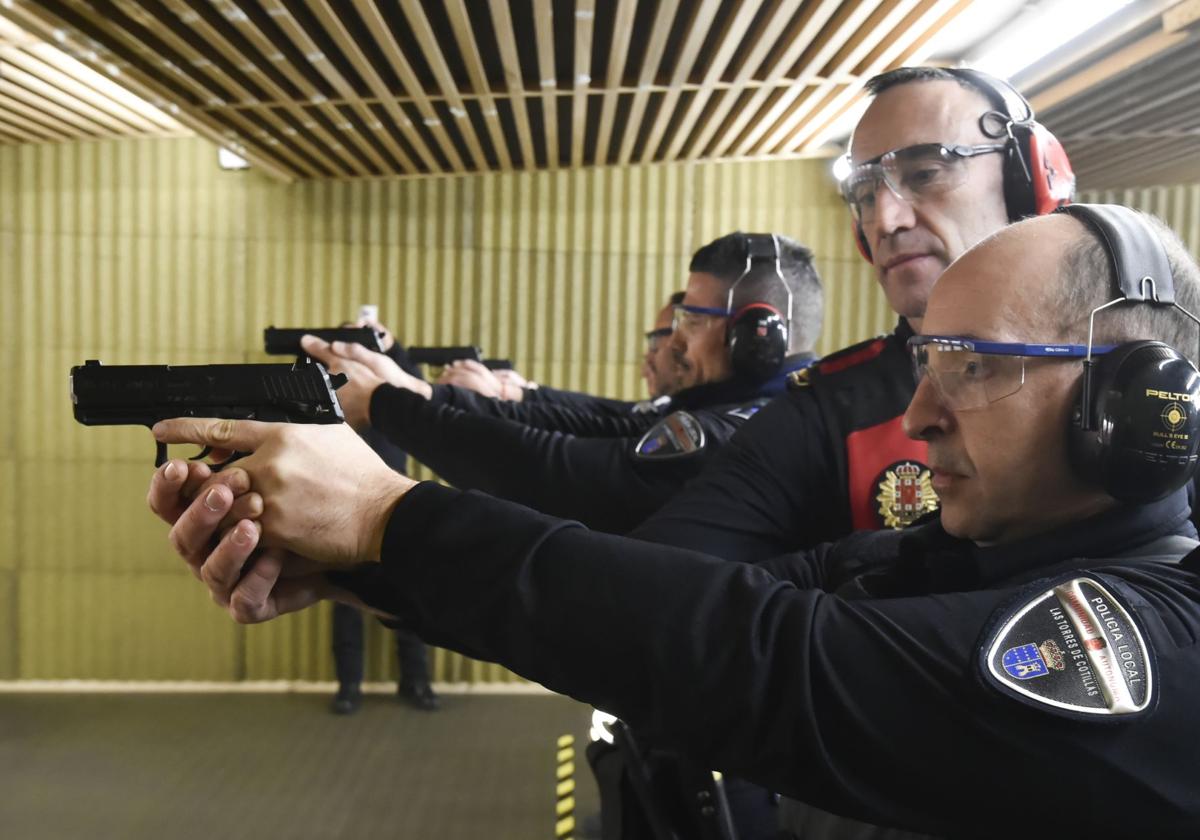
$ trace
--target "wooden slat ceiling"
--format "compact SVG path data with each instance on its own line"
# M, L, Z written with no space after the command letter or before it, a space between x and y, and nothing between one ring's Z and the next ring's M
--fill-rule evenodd
M883 70L924 59L931 39L970 5L970 0L165 0L0 0L0 14L42 38L66 37L81 44L94 69L116 68L123 85L177 116L178 121L282 178L323 178L587 166L654 161L779 157L810 153L825 139L822 133L856 102L864 79Z
M0 17L0 144L38 143L93 138L139 136L171 136L189 132L171 116L128 92L108 74L102 74L73 58L61 49Z
M1200 0L1188 0L1152 16L1107 41L1091 43L1071 60L1047 72L1029 72L1029 81L1016 80L1027 90L1040 118L1065 144L1081 189L1107 189L1200 182Z

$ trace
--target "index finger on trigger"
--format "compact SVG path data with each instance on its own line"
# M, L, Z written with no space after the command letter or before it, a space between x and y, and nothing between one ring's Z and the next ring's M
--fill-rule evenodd
M217 449L252 452L264 443L271 425L260 421L208 418L189 418L169 419L156 423L152 430L156 440L163 443L192 443Z

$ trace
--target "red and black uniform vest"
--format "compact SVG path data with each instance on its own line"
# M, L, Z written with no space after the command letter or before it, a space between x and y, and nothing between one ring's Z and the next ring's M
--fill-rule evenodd
M830 437L829 453L834 457L839 486L829 489L849 502L851 527L855 530L902 528L937 508L937 499L930 483L926 442L909 439L902 429L902 417L914 393L915 383L906 343L914 333L903 319L893 333L840 350L793 377L791 387L812 389Z

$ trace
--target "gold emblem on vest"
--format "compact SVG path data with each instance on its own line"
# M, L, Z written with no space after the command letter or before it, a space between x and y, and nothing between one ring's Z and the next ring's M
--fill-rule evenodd
M787 377L787 388L791 390L807 387L811 384L808 367L791 372Z
M876 497L879 507L879 514L886 527L897 529L906 527L925 515L938 509L939 501L931 483L931 472L926 466L914 461L905 461L888 468L879 484L879 493Z

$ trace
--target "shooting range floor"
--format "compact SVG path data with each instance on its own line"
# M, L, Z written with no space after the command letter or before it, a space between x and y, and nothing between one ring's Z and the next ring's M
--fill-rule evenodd
M363 709L355 717L336 717L328 711L329 696L322 694L1 694L0 699L0 837L39 840L43 838L206 838L363 838L529 840L554 837L557 737L569 733L576 737L577 819L599 807L595 786L584 755L591 709L566 698L548 695L442 695L443 709L429 714L402 706L393 694L366 695Z

